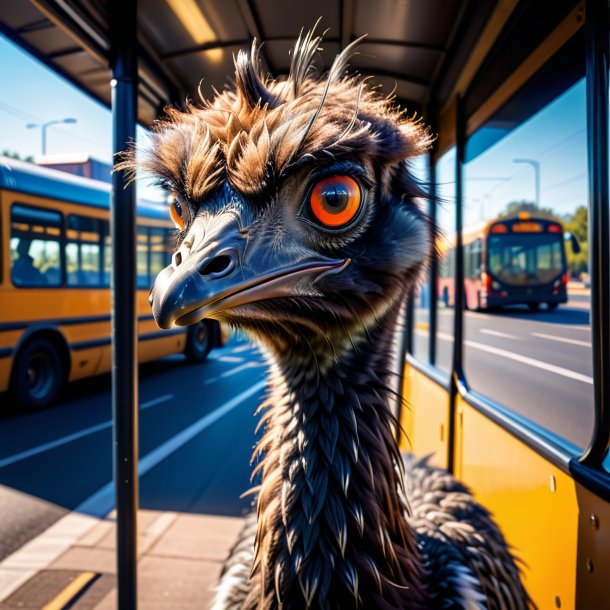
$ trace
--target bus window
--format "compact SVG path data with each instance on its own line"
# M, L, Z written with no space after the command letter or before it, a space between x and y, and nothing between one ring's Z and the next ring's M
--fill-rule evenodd
M145 227L138 227L137 232L137 288L142 289L146 289L150 287L149 280L149 275L148 271L149 267L149 230Z
M11 278L14 286L23 287L59 286L62 282L60 246L62 235L62 217L60 213L45 209L16 204L11 207L11 235L10 246Z
M109 222L104 220L101 223L102 246L103 250L102 258L103 264L103 273L102 280L103 286L108 287L110 285L112 258L110 227Z
M437 192L437 226L440 232L437 242L437 249L439 256L437 292L436 366L446 373L450 373L452 365L453 338L454 334L453 325L455 262L455 184L456 150L453 148L448 151L438 160L436 168Z
M587 170L585 83L583 79L531 117L517 115L527 107L527 101L501 109L504 118L480 129L506 130L483 150L474 150L465 166L464 247L465 296L464 329L464 369L467 382L472 389L526 417L580 447L587 445L593 427L593 391L587 247ZM477 241L482 243L481 267L478 273L466 253ZM581 252L573 252L567 232L578 238Z
M73 215L69 215L67 219L66 240L65 252L66 256L66 277L68 286L102 286L101 259L102 221L95 218Z

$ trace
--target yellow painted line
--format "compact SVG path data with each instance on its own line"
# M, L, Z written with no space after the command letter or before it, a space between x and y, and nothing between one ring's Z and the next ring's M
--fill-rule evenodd
M79 575L68 585L52 600L41 609L43 610L61 610L97 576L97 574L93 572L84 572Z
M415 329L417 330L424 331L428 331L429 329L429 324L425 322L416 322L415 325Z

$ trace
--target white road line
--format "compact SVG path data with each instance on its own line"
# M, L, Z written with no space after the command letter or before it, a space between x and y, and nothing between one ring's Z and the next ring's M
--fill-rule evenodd
M518 337L514 335L494 330L490 329L480 329L480 333L504 338L513 339L518 339Z
M217 359L217 360L221 362L231 362L235 363L239 362L243 362L244 358L243 357L227 356L222 356Z
M265 387L267 381L263 380L245 390L222 405L189 426L140 459L138 471L141 477L187 443L224 416L240 405L247 399ZM114 482L110 481L73 510L77 512L101 517L113 509L115 500L115 491Z
M224 372L220 376L220 378L225 378L229 377L249 368L256 368L260 366L260 364L255 362L250 361L243 364L239 366Z
M249 368L255 368L261 366L261 364L254 362L250 361L233 368L226 371L221 374L211 377L203 381L201 385L209 385L217 382L221 379L229 377L242 371Z
M552 335L544 334L545 333L530 332L531 335L545 339L561 342L569 344L577 345L590 348L591 346L590 342Z
M489 353L541 369L572 379L593 385L593 378L589 376L567 369L525 356L470 340L465 340L464 344L475 349Z
M174 398L174 394L167 394L151 400L143 403L140 406L140 410L144 410L170 400Z
M0 460L0 468L5 467L66 444L112 427L112 421L106 421L101 423L51 441L32 448L7 457ZM174 398L174 394L168 394L141 404L139 409L146 409L168 401Z

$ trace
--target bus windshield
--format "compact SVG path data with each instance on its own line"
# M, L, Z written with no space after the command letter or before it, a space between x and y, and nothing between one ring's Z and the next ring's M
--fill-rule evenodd
M490 235L488 239L488 271L499 280L507 284L520 286L536 284L545 284L551 282L565 271L562 235L545 233L525 234L512 234Z

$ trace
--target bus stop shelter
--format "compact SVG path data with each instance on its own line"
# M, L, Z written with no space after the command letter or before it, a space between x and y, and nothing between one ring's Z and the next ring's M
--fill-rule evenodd
M302 27L309 28L323 14L322 28L328 30L320 57L321 68L327 68L336 54L363 33L369 35L351 64L359 73L370 76L388 92L394 90L398 102L412 113L422 114L439 136L430 159L457 144L457 235L461 228L461 169L466 138L505 101L501 95L491 103L480 105L486 94L547 36L558 30L572 13L585 8L564 0L554 3L553 12L541 3L500 0L493 2L438 0L417 3L369 2L362 0L316 0L288 5L274 0L235 0L228 2L205 0L104 1L80 0L8 0L3 3L0 31L83 91L112 109L113 151L119 153L135 140L137 122L148 127L160 115L165 104L183 106L187 97L197 101L199 85L204 95L221 88L233 71L233 57L240 48L248 48L254 38L263 44L261 55L264 70L276 75L288 72L289 51ZM119 609L137 608L138 408L137 342L134 294L135 278L135 188L118 172L112 182L113 288L113 382L114 458L117 516L117 563ZM607 266L608 236L607 186L608 182L607 124L589 124L589 141L599 163L590 168L590 213L607 231L591 236L592 274L600 277L592 297L592 331L600 340L594 351L596 379L596 435L587 459L599 460L607 446L610 427L607 406L608 324L610 320L610 303ZM591 116L608 118L608 41L604 15L599 19L587 19L586 41L588 50L587 74ZM593 16L604 3L588 0L587 11ZM456 285L460 286L461 254L458 240ZM460 316L456 314L455 344L459 346ZM499 47L512 50L509 61L506 54L490 52ZM430 162L431 189L434 189L434 164ZM578 18L565 25L579 31ZM438 267L432 262L432 278Z

